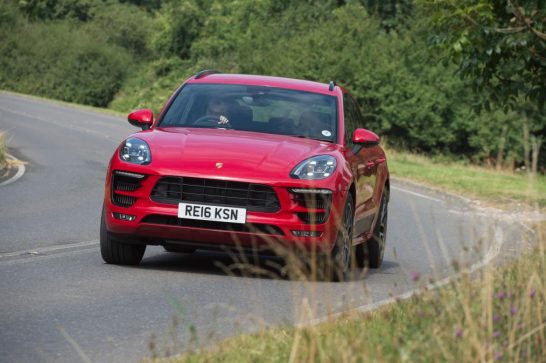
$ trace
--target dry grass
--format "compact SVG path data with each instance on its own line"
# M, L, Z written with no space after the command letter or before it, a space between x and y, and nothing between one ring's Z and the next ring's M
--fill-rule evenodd
M228 339L211 349L198 350L186 355L165 359L174 362L403 362L475 362L537 362L546 360L546 254L545 225L537 227L539 242L533 253L523 256L508 266L500 267L490 266L471 275L462 274L441 289L424 290L422 294L366 314L353 313L321 324L302 328L286 327L267 330L254 334L248 334Z

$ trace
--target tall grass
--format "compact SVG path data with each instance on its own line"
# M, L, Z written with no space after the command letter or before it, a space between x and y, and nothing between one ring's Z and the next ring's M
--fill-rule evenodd
M471 274L462 273L443 288L427 290L416 296L365 314L353 312L320 324L306 327L291 327L277 328L231 338L211 349L200 349L190 354L166 359L175 362L379 362L540 362L546 360L546 254L545 224L538 228L538 244L532 253L524 255L507 266L489 266Z

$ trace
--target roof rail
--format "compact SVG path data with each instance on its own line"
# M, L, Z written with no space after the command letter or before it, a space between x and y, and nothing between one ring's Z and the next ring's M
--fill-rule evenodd
M329 91L333 91L336 85L335 80L334 82L333 80L329 82Z
M221 73L219 71L206 69L199 72L195 75L194 79L199 79L211 74Z

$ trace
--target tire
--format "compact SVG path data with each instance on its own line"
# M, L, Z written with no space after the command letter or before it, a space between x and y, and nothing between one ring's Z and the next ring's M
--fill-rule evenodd
M346 281L350 279L353 271L353 257L352 236L354 220L354 206L352 194L348 194L344 209L343 215L337 236L330 260L326 265L326 276L331 278L336 281Z
M105 211L103 206L100 228L100 245L101 255L104 261L109 264L128 265L138 265L141 261L147 245L124 243L119 239L113 237L111 233L107 231L105 220Z
M388 216L388 203L389 197L388 190L385 189L382 197L378 215L378 219L374 228L371 239L357 246L357 254L356 259L359 267L366 267L376 269L381 267L385 250Z

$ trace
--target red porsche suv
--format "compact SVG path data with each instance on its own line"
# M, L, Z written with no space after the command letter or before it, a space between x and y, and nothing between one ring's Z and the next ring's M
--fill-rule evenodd
M147 245L163 245L166 250L191 252L197 249L270 249L277 245L318 251L335 263L341 277L346 276L354 265L378 268L382 263L387 227L387 207L389 199L389 175L385 153L379 145L379 136L361 127L363 123L358 106L348 91L332 82L326 84L308 81L266 76L223 74L211 71L202 71L185 81L173 94L155 121L151 109L138 110L128 116L129 122L143 130L130 136L117 148L108 166L100 231L100 248L104 262L116 264L139 264Z

